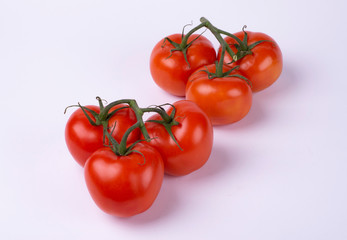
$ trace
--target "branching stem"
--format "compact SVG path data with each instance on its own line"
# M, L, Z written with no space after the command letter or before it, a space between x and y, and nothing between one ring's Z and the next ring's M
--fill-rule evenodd
M169 133L171 137L175 138L174 137L171 131L171 127L178 124L174 119L175 117L175 110L172 111L171 115L169 115L162 106L151 107L145 108L140 108L137 103L135 99L123 99L112 102L104 107L103 101L100 97L96 97L100 107L100 111L98 114L90 109L79 104L78 105L74 105L67 107L80 107L84 113L91 125L96 126L103 125L103 142L105 143L107 138L109 143L107 146L111 148L114 153L118 155L126 155L135 151L131 149L136 145L136 143L144 140L140 140L127 147L127 140L129 136L135 129L139 128L143 135L146 142L151 140L145 125L143 118L144 113L152 112L156 113L160 115L163 120L159 122L166 128ZM134 112L136 116L137 122L127 129L119 144L112 136L113 129L109 133L109 126L108 122L111 117L118 111L126 108L131 108ZM129 106L122 106L114 110L110 110L118 105L122 105L125 104ZM95 119L95 121L88 115L91 114ZM163 104L166 105L172 105L170 104ZM176 139L173 140L176 142Z

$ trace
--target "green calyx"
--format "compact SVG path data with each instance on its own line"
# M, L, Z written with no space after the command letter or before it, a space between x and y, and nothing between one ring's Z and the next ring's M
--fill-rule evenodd
M181 38L182 39L181 43L177 43L171 40L170 38L166 37L163 42L162 47L164 47L167 40L170 44L172 44L174 48L173 47L170 51L170 55L166 58L170 58L172 56L173 52L178 51L182 52L183 55L185 60L188 65L189 69L190 67L190 66L187 55L187 52L188 48L204 33L202 33L194 39L188 43L188 38L195 32L201 28L204 27L204 24L201 24L194 28L186 34L184 34L184 30L187 25L183 27Z
M244 37L243 41L242 41L234 35L226 32L222 32L226 35L233 38L237 43L233 44L233 46L237 49L236 58L237 60L233 57L233 61L227 64L229 64L233 62L241 59L247 55L252 55L252 49L261 43L266 42L271 42L273 41L265 40L261 40L248 45L248 35L246 31L245 30L247 27L245 24L242 29L243 33L244 33Z
M169 42L173 45L173 47L170 51L170 55L166 58L170 58L175 51L181 51L184 57L184 58L188 65L190 68L190 66L187 55L187 51L190 46L208 29L216 38L224 49L224 51L228 52L231 57L232 57L235 62L239 59L237 54L234 53L230 47L225 41L221 35L222 34L227 34L236 38L238 42L242 44L242 41L240 40L235 36L231 34L219 29L212 25L212 23L205 18L201 16L200 21L201 23L186 34L184 34L184 30L187 25L183 28L182 35L182 41L181 43L177 43L171 40L170 38L166 37L164 40L162 47L164 47L167 40ZM203 32L197 37L190 42L188 44L188 38L194 33L201 28L205 28L207 29Z
M172 131L172 127L175 126L179 125L179 121L178 123L175 119L176 111L175 105L174 107L172 104L163 104L155 107L161 110L161 111L166 113L164 109L163 106L168 105L169 105L172 107L172 111L170 115L168 115L166 114L166 117L162 116L162 120L149 120L146 122L152 122L160 124L164 127L172 139L182 152L183 150L179 144Z
M173 105L169 104L165 104L158 106L146 108L140 108L137 103L135 99L124 99L113 102L104 107L103 100L99 97L97 97L100 109L100 114L87 107L83 106L79 103L76 105L72 105L67 107L64 112L65 113L68 108L73 107L80 107L83 112L91 125L94 126L103 126L103 142L105 146L110 148L116 155L123 156L136 152L142 155L143 154L133 149L138 142L145 141L150 141L152 140L149 135L144 122L143 117L144 113L150 112L154 112L158 114L162 117L162 120L157 122L163 125L177 145L179 146L171 130L172 126L180 124L174 120L176 111ZM116 125L109 127L109 119L115 114L119 111L126 108L131 108L134 112L136 116L137 122L127 129L122 138L120 142L117 142L112 135ZM139 128L144 136L145 140L139 140L133 143L129 146L127 146L127 140L130 134L137 128ZM163 106L168 105L173 106L173 110L169 116L163 107ZM124 104L127 106L122 106L113 110L111 109L120 104Z
M183 28L182 35L182 43L177 43L173 41L167 37L164 40L162 47L166 46L165 45L166 41L170 42L174 46L170 51L170 55L166 58L170 58L175 51L181 51L184 57L184 58L190 68L188 60L187 53L188 48L192 45L193 42L201 36L204 32L200 34L197 38L188 43L188 38L194 33L198 30L205 27L207 31L208 30L213 34L220 44L222 49L222 56L226 51L230 55L233 60L229 63L235 62L241 59L247 55L252 54L252 49L261 43L265 41L272 42L268 40L261 40L254 43L248 45L248 36L245 30L246 24L242 29L245 35L243 41L234 35L230 33L220 29L216 27L208 20L204 17L201 17L200 20L201 23L186 34L184 34L184 30L187 25ZM237 52L235 53L222 37L223 34L232 38L237 42L232 45L236 48ZM219 60L223 62L224 57Z
M83 106L79 103L76 105L72 105L65 108L64 114L65 114L68 108L75 107L80 107L83 112L91 125L96 126L106 125L104 124L107 123L109 118L113 116L116 112L124 108L124 107L117 109L109 113L107 109L106 110L103 104L103 100L99 97L96 97L99 103L100 112L98 113L91 109L84 106ZM90 115L93 117L92 119L90 116Z
M206 73L208 77L208 79L212 80L212 79L216 78L220 78L235 77L239 78L243 80L252 88L252 84L250 80L247 78L239 74L233 74L234 71L240 68L238 67L240 66L236 66L229 70L225 72L222 71L224 70L219 70L218 72L218 62L216 62L216 72L210 72L206 67L206 70L201 70L201 71Z
M222 48L222 53L224 54L225 51L228 52L231 57L236 61L238 60L237 56L223 38L222 35L223 34L228 34L233 36L237 39L239 39L236 41L242 41L235 36L216 27L208 20L204 17L202 17L201 16L200 21L216 38L220 44Z
M148 122L153 122L163 125L170 136L175 143L182 152L183 150L179 144L177 140L172 132L171 128L174 126L178 125L179 123L177 121L173 121L170 123L168 123L163 120L148 120Z
M116 155L123 156L130 155L128 154L135 152L139 152L133 149L137 143L141 142L142 141L147 141L145 140L140 140L136 141L133 143L128 147L127 144L127 139L131 132L138 128L140 124L137 121L137 123L130 127L125 133L120 143L119 143L113 138L112 134L114 130L115 126L112 127L111 134L108 130L104 131L104 135L108 138L110 143L109 144L105 144L105 146L112 148L111 149Z

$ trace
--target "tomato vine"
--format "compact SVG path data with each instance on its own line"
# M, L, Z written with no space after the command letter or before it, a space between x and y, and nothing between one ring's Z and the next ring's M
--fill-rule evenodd
M175 119L175 107L171 104L165 104L152 107L143 108L139 107L137 101L133 99L123 99L112 102L105 106L104 105L100 97L96 97L99 104L100 110L100 114L91 109L78 103L77 105L72 105L67 107L64 112L65 113L68 108L73 107L79 107L83 112L91 125L96 126L102 126L104 135L103 134L103 139L104 145L110 147L115 154L121 156L125 156L133 152L133 147L139 142L144 140L140 140L135 142L129 146L127 146L127 140L131 132L138 128L140 129L144 137L147 142L151 140L144 123L143 116L146 113L153 112L159 114L163 120L154 121L164 126L166 130L170 136L180 149L182 150L174 136L172 132L171 128L179 124ZM113 129L108 126L108 120L115 114L122 109L126 108L131 108L134 112L136 116L137 122L127 129L122 138L120 142L117 142L109 131ZM173 107L174 109L170 115L168 115L162 106L169 105ZM128 106L118 108L111 111L112 108L119 105L122 105L125 104ZM104 143L106 138L109 140L109 144ZM88 113L89 113L93 116L95 120L90 117Z

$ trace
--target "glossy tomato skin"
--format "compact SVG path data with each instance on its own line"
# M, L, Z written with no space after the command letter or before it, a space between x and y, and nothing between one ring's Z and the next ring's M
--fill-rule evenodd
M252 82L252 91L257 92L262 90L268 87L274 83L279 77L282 71L283 65L283 59L281 51L278 45L274 40L274 39L264 33L247 31L248 37L248 45L261 40L268 40L273 42L263 42L256 46L250 51L254 52L250 55L247 55L241 59L232 64L229 64L232 68L233 66L240 65L239 71L247 78ZM232 45L236 43L234 39L230 37L226 37L225 40L231 47L235 54L238 50ZM225 55L224 62L225 64L229 63L233 60L227 52ZM242 40L244 39L244 33L243 31L233 34ZM219 47L219 56L221 50Z
M98 149L104 147L103 140L103 126L93 126L88 120L81 108L78 108L70 117L65 128L65 140L68 148L71 154L78 164L83 166L90 155ZM119 143L125 131L132 125L136 123L136 116L132 109L126 108L118 111L109 121L109 127L111 128L115 126L112 135ZM140 130L138 129L131 133L128 139L128 143L134 142L140 138ZM98 113L100 112L100 107L91 105L86 107ZM118 105L111 109L114 110L125 105ZM91 119L95 120L93 116L88 112L87 112Z
M90 155L99 148L103 147L103 143L102 139L103 137L103 126L95 126L91 125L82 110L79 108L71 115L66 125L65 130L65 140L68 148L71 154L76 161L82 166L84 166L85 162ZM96 112L100 110L98 106L85 106ZM95 120L92 115L88 113L91 118Z
M196 39L187 50L187 58L190 66L187 64L181 51L174 51L170 57L170 51L175 47L171 44L167 40L163 46L164 39L160 40L155 46L152 51L150 59L150 70L153 79L158 86L169 93L176 96L185 96L185 87L189 76L198 68L204 65L214 63L216 59L216 52L211 42L206 37L193 34L188 38L188 43ZM172 34L174 35L167 36L173 41L180 44L182 40L182 34Z
M128 217L136 215L145 211L153 204L160 190L162 184L164 173L164 165L160 153L154 148L145 143L139 143L133 148L143 154L133 152L126 156L118 156L109 148L102 148L93 153L87 161L84 170L85 179L88 191L98 207L106 213L120 217Z
M210 157L213 144L213 130L211 122L205 113L193 102L185 100L181 100L174 103L176 110L175 120L180 123L177 125L172 127L172 132L183 151L181 151L162 125L154 122L146 122L145 125L152 140L148 143L157 149L161 154L163 158L165 167L165 172L170 175L179 176L186 175L202 167ZM155 114L147 120L162 120L159 115ZM173 108L169 108L168 113L170 114Z
M247 115L252 105L252 91L248 84L242 79L235 77L228 77L209 79L206 72L202 71L208 69L209 71L214 73L216 68L214 64L202 68L193 73L189 79L187 85L186 99L195 102L209 117L213 125L223 125L237 122ZM225 66L223 70L225 72L230 69ZM233 72L233 74L241 74L238 72Z

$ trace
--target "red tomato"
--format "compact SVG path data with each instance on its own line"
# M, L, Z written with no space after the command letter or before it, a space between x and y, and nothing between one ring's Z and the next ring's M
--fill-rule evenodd
M274 83L279 77L282 71L283 63L282 54L280 49L273 39L269 36L263 33L257 32L253 32L247 31L248 37L248 46L258 41L263 40L268 40L273 42L263 42L251 49L252 53L253 54L247 55L234 63L228 65L232 67L240 64L239 72L240 71L242 75L249 79L252 83L252 91L255 92L260 91L268 87ZM225 40L230 46L233 51L237 53L237 51L233 44L237 43L232 37L226 37ZM243 41L245 35L243 31L233 34ZM225 53L224 62L229 63L233 60L228 53ZM221 51L221 48L219 48L219 56Z
M158 86L171 94L178 96L185 96L185 87L189 76L198 68L204 65L214 63L216 59L216 52L211 42L206 38L197 34L193 34L188 39L188 44L195 39L197 39L187 48L187 58L189 65L187 63L182 52L180 51L176 51L172 52L172 57L170 51L175 47L167 40L163 46L164 38L156 44L152 51L150 59L150 69L152 77ZM171 40L179 44L182 42L182 34L174 34L169 36Z
M200 168L205 164L209 157L212 149L213 141L213 129L210 121L205 113L193 102L185 100L181 100L173 104L176 109L175 119L179 124L172 127L172 132L182 150L181 150L170 136L164 126L155 122L146 122L145 125L152 140L148 143L156 148L162 155L165 167L165 173L176 176L188 174ZM148 120L161 120L161 117L157 114L151 116ZM167 111L170 116L172 110L172 106Z
M145 211L152 205L158 194L162 184L164 173L164 167L161 155L156 149L145 143L138 143L133 149L142 153L133 152L126 156L117 156L109 147L102 148L93 153L87 161L84 170L86 183L90 194L98 207L105 212L109 214L121 217L127 217L135 215Z
M247 115L252 105L252 91L246 81L236 77L226 77L209 79L207 73L200 70L204 70L208 69L210 73L215 73L216 70L215 63L201 68L191 75L187 84L186 99L196 102L199 107L208 115L213 125L218 125L229 124L238 121ZM225 72L230 69L224 65L223 72ZM233 74L239 74L236 70Z
M103 138L103 125L93 126L88 120L81 108L79 108L71 115L66 125L65 132L65 138L68 149L75 160L82 166L83 166L90 155L98 149L104 147ZM110 118L109 123L110 131L112 130L115 123L116 123L112 136L119 142L128 128L137 122L136 116L132 109L128 108L120 110ZM136 128L129 136L127 142L130 143L134 142L140 138L140 130ZM85 106L99 114L100 108L97 106ZM121 107L126 105L116 105L111 111ZM96 119L88 112L86 113L94 120Z

